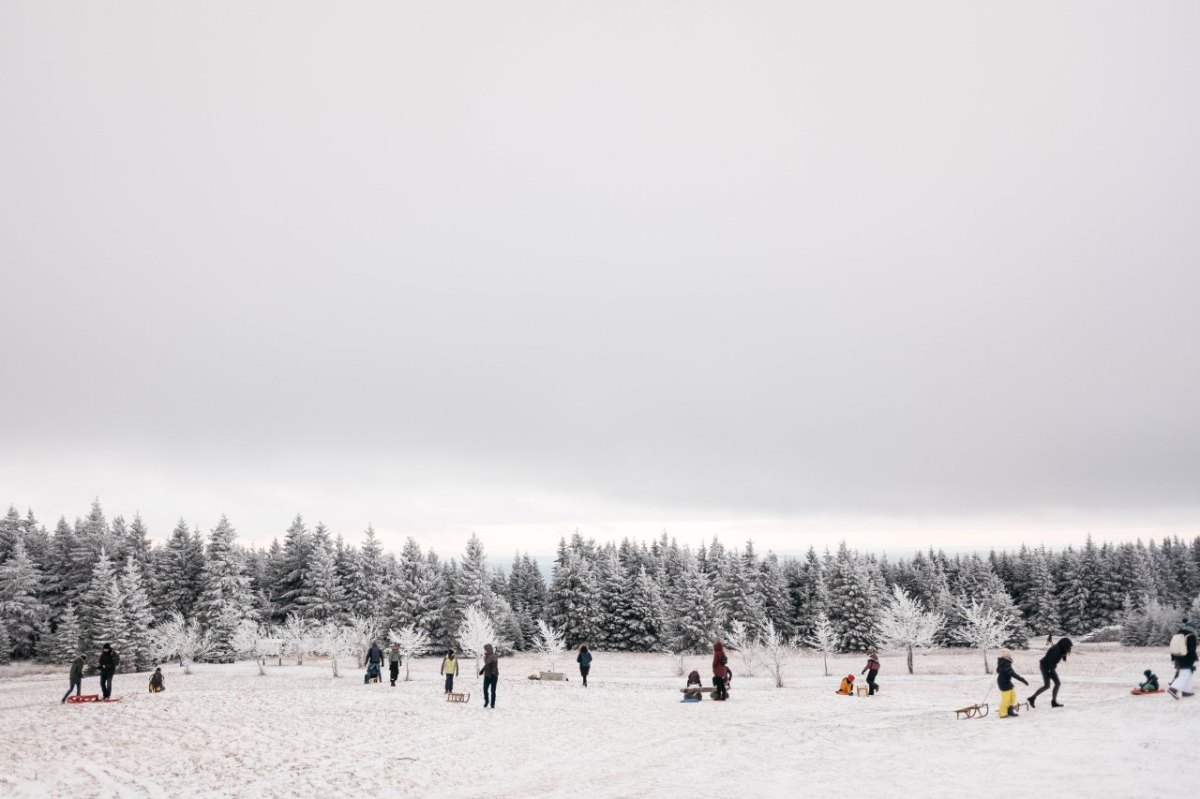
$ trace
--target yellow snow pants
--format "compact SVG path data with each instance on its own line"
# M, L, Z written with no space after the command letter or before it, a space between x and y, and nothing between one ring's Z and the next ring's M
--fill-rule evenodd
M1016 688L1000 692L1000 705L997 717L1002 718L1006 717L1009 712L1016 704Z

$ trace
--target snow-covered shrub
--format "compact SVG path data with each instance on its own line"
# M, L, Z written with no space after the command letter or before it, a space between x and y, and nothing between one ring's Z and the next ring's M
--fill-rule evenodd
M296 655L296 665L303 665L304 656L312 649L313 629L307 620L295 613L291 613L286 619L279 631L287 653Z
M430 647L431 643L428 633L412 624L403 627L398 631L394 630L390 631L389 635L392 641L397 644L405 667L405 681L410 681L410 666L412 658L427 651Z
M168 619L152 631L151 640L151 650L156 660L161 661L177 657L186 674L191 674L191 666L197 659L202 659L212 651L213 645L212 640L207 631L203 630L197 622L185 620L178 611L174 611Z
M762 660L773 677L777 688L783 687L783 668L796 652L797 646L793 641L779 634L772 621L767 620L759 637L756 644L761 655Z
M1167 646L1173 634L1177 631L1183 615L1177 608L1162 605L1158 601L1150 599L1143 608L1127 608L1122 619L1120 641L1125 646Z
M818 615L813 625L813 631L804 642L807 647L821 654L823 658L824 675L829 677L828 656L836 652L840 641L840 637L827 615L822 611Z
M315 652L330 657L332 669L332 676L336 678L340 677L338 660L342 657L354 652L357 646L357 631L351 626L333 622L329 622L316 628L313 638Z
M379 622L372 617L356 615L351 615L347 621L346 628L350 647L349 652L355 654L359 668L364 666L366 654L373 643L377 643L380 632Z
M753 632L743 620L735 620L730 625L723 639L726 649L736 652L739 656L744 667L744 676L753 676L753 669L755 664L761 657L760 645Z
M512 646L510 642L500 640L490 618L477 602L466 609L459 629L457 639L463 653L474 658L476 674L479 670L479 660L484 652L484 645L491 643L496 652Z
M968 645L982 650L985 666L985 673L990 675L991 669L987 654L989 649L998 647L1004 644L1010 635L1012 624L1011 618L1006 614L972 600L969 605L960 601L957 606L960 617L960 625L955 634L958 639Z
M941 614L924 609L897 584L893 589L893 597L880 613L877 630L880 647L886 649L902 649L906 650L908 673L913 674L913 650L932 647L945 621Z
M555 671L556 660L565 650L565 635L540 618L537 623L539 634L535 646L536 651L545 654L548 659L548 671Z

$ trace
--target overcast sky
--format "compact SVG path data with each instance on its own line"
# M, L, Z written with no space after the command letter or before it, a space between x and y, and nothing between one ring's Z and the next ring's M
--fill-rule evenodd
M140 511L160 537L182 516L208 529L224 511L250 544L270 541L298 511L356 540L370 522L396 547L408 533L450 554L476 529L492 552L546 552L563 533L744 537L784 551L846 539L858 547L1005 545L1200 531L1200 10L1197 2L536 2L0 2L0 502L33 508L47 522L84 513L97 494L110 514Z

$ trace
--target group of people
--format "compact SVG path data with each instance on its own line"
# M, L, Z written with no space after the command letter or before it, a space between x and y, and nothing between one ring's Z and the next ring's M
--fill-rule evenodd
M120 656L109 643L104 643L97 659L97 666L100 678L102 698L106 700L111 698L113 677L120 662ZM65 703L74 690L76 697L82 694L82 681L87 663L84 654L78 654L73 660L69 674L70 683L67 691L61 699L61 703Z
M880 669L879 657L877 651L871 649L868 653L867 662L859 676L865 674L868 687L868 695L873 696L880 690L876 678ZM851 674L842 678L836 694L848 696L853 695L856 676Z

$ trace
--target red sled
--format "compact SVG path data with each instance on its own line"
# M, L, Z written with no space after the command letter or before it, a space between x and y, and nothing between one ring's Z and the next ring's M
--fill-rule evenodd
M105 703L120 701L120 697L106 699L102 699L99 694L90 694L86 695L67 696L67 703L80 703L103 702Z
M1139 689L1135 689L1130 690L1132 695L1147 695L1160 694L1165 692L1164 688L1153 691L1146 691Z

